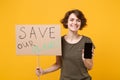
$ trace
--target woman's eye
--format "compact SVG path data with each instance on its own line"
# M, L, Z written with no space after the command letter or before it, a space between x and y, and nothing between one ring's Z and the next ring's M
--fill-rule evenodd
M81 22L80 18L79 20L78 18L77 22Z
M70 19L70 21L74 21L74 19Z

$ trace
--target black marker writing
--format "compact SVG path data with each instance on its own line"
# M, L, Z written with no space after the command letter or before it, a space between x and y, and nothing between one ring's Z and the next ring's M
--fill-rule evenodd
M53 36L52 35L53 32L54 34L53 29L54 28L56 27L50 27L49 30L49 37L51 38L56 38Z
M23 39L26 38L26 34L24 30L25 28L26 27L21 27L20 30L23 34L24 35L19 35L19 39Z
M40 36L41 35L43 39L48 28L45 28L44 32L42 33L39 27Z
M30 35L30 39L32 35L34 35L36 39L37 39L35 31L33 27L32 27Z

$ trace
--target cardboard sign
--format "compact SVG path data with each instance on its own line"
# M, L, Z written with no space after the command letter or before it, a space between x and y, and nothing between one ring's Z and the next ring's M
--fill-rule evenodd
M61 55L61 38L60 25L16 25L16 51L17 55Z

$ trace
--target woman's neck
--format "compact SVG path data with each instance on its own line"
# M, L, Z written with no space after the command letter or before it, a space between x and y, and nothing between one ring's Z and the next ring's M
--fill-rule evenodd
M73 44L79 42L82 38L82 36L77 33L69 33L64 37L67 42Z
M68 32L68 35L67 33L66 38L70 40L70 41L78 39L80 36L78 33L79 32Z
M72 38L77 38L79 36L78 32L73 32L69 31L67 35L67 37Z

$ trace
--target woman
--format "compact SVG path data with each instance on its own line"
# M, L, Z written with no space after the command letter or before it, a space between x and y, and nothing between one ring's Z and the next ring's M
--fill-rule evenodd
M79 10L75 9L76 10L71 10L66 13L64 18L61 20L61 24L62 23L64 27L68 29L68 33L66 35L62 36L62 56L56 56L56 63L54 64L50 67L44 70L38 67L36 70L36 72L37 76L38 76L51 72L55 71L61 68L61 73L60 80L91 80L91 78L88 72L88 70L91 70L93 66L93 59L91 58L87 59L89 58L84 58L84 49L85 43L92 43L92 42L90 38L83 35L78 34L78 31L85 27L86 25L86 21L87 21L83 13ZM94 46L93 44L92 55L93 53Z

